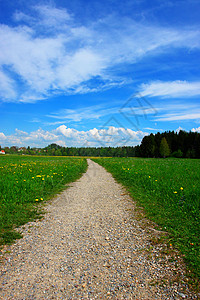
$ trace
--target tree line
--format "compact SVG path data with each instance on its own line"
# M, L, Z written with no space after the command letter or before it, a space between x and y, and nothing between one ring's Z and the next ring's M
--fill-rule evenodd
M181 130L178 132L170 131L166 131L162 133L151 134L143 138L141 144L137 146L110 147L79 147L81 148L73 147L62 147L55 144L52 144L45 148L44 149L48 155L58 155L75 156L116 157L168 157L170 156L180 158L200 158L200 133L194 132L188 132Z
M168 131L161 133L151 134L143 138L141 144L137 146L109 147L64 147L53 143L44 148L27 148L23 147L19 148L15 146L9 147L4 148L5 152L12 154L16 153L20 154L39 155L62 156L83 156L106 157L164 157L193 158L200 158L200 133L194 132L187 132L182 130L178 132Z

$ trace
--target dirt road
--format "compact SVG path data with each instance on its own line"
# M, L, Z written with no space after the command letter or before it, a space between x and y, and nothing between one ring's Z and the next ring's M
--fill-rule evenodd
M141 221L137 221L134 217L134 204L125 191L104 169L88 159L88 171L76 182L71 184L70 188L58 195L51 203L46 206L47 213L42 220L26 224L23 228L24 238L17 241L14 245L7 247L8 252L4 253L4 261L0 279L1 299L125 299L143 299L147 300L154 299L197 299L179 282L173 281L174 276L181 270L176 261L171 262L167 254L162 254L165 246L152 244L152 236L156 232L148 228L141 227Z

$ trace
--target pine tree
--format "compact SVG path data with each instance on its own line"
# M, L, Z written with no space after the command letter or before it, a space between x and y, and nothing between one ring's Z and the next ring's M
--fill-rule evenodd
M165 137L163 137L160 144L160 155L165 158L166 157L170 155L170 150L169 146Z

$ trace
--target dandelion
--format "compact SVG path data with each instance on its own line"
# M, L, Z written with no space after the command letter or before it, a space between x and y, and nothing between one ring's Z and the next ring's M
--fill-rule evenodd
M35 201L39 201L39 199L35 199Z
M155 181L157 181L156 179Z
M176 192L178 191L174 191L174 194L178 193Z
M26 181L25 179L24 182Z
M43 201L43 198L40 198L41 201Z
M31 178L34 179L34 177Z
M148 177L151 178L151 176Z
M36 177L41 177L41 175L36 175Z
M44 181L44 178L41 179Z
M183 187L181 187L180 190L183 190Z

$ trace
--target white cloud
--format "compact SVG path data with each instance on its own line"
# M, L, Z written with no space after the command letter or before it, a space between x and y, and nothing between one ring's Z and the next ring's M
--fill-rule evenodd
M113 106L111 107L112 103L110 103L88 106L75 109L77 110L71 109L63 109L57 112L52 113L46 116L53 119L60 120L55 122L48 122L47 125L53 125L65 123L67 119L68 122L74 121L72 122L79 122L83 120L95 120L99 119L104 116L109 116L122 113L128 118L133 119L137 116L143 116L155 114L156 109L152 107L147 107L147 103L142 104L141 101L137 103L136 101L131 102L126 105L121 101L115 100ZM127 100L125 103L126 104Z
M200 133L200 127L196 128L192 128L191 130L192 132L196 132Z
M0 98L1 98L6 101L11 101L9 100L15 101L17 96L17 94L14 88L15 84L14 80L11 78L4 72L0 70Z
M155 97L164 97L162 98L171 97L175 98L184 97L188 97L199 96L200 94L200 81L198 82L193 82L181 81L177 80L177 81L166 82L156 81L146 84L142 84L140 87L140 93L142 96Z
M187 113L185 112L184 114L174 113L169 114L165 114L158 118L155 118L155 121L170 121L187 120L193 120L200 119L200 113Z
M155 131L161 131L161 132L165 130L157 128L145 127L147 128L143 128L146 130Z
M16 129L15 128L16 135L21 136L26 136L29 134L27 132Z
M6 140L6 135L5 137L4 133L0 132L0 140L1 142L5 140Z
M63 109L57 112L55 112L46 116L55 119L62 120L62 123L67 120L70 121L78 122L83 120L87 120L98 119L103 116L117 113L120 110L115 107L113 108L106 107L105 105L95 105L91 106L78 108L76 110L72 109ZM60 124L60 120L59 122L54 122L49 124L55 125L55 123Z
M56 93L83 93L111 87L115 85L125 84L130 79L118 77L116 71L114 76L110 70L120 63L133 63L139 60L143 56L162 51L167 47L184 47L189 48L200 47L198 31L192 30L184 30L152 26L149 24L141 24L129 19L123 19L120 21L113 16L108 17L97 21L86 26L78 24L66 10L46 5L42 6L34 6L34 17L31 15L27 15L20 11L16 12L15 19L19 23L14 27L10 27L4 24L0 25L0 41L1 49L0 53L1 79L2 83L1 96L2 100L7 101L33 102L48 97ZM177 87L181 84L177 84L174 88L176 95ZM187 92L193 93L193 87L189 91L186 87ZM26 26L22 25L21 21L26 22ZM150 87L144 86L145 90ZM196 92L197 87L193 86Z
M162 121L166 122L171 121L186 121L191 120L195 121L199 123L200 119L200 103L195 100L193 103L191 100L189 104L188 101L184 101L184 99L174 101L176 100L172 99L174 100L169 100L164 102L160 102L155 108L157 112L156 116L154 117L153 121Z
M14 134L9 135L5 137L4 133L0 133L0 142L1 146L10 146L15 145L19 146L44 147L52 143L56 143L60 145L69 146L78 146L76 147L93 146L97 147L106 146L111 146L136 145L140 143L142 139L147 133L140 131L134 131L130 129L121 128L117 128L113 126L106 128L102 128L100 129L94 128L87 131L80 131L73 128L68 128L64 125L62 125L51 131L46 131L41 128L33 132L29 133L16 129Z
M180 126L174 131L177 133L181 132L179 131L184 131L184 129Z
M38 5L33 8L38 12L41 17L41 23L47 27L55 27L62 26L66 21L70 21L71 20L71 16L70 15L67 11L66 9L60 9L46 5Z

